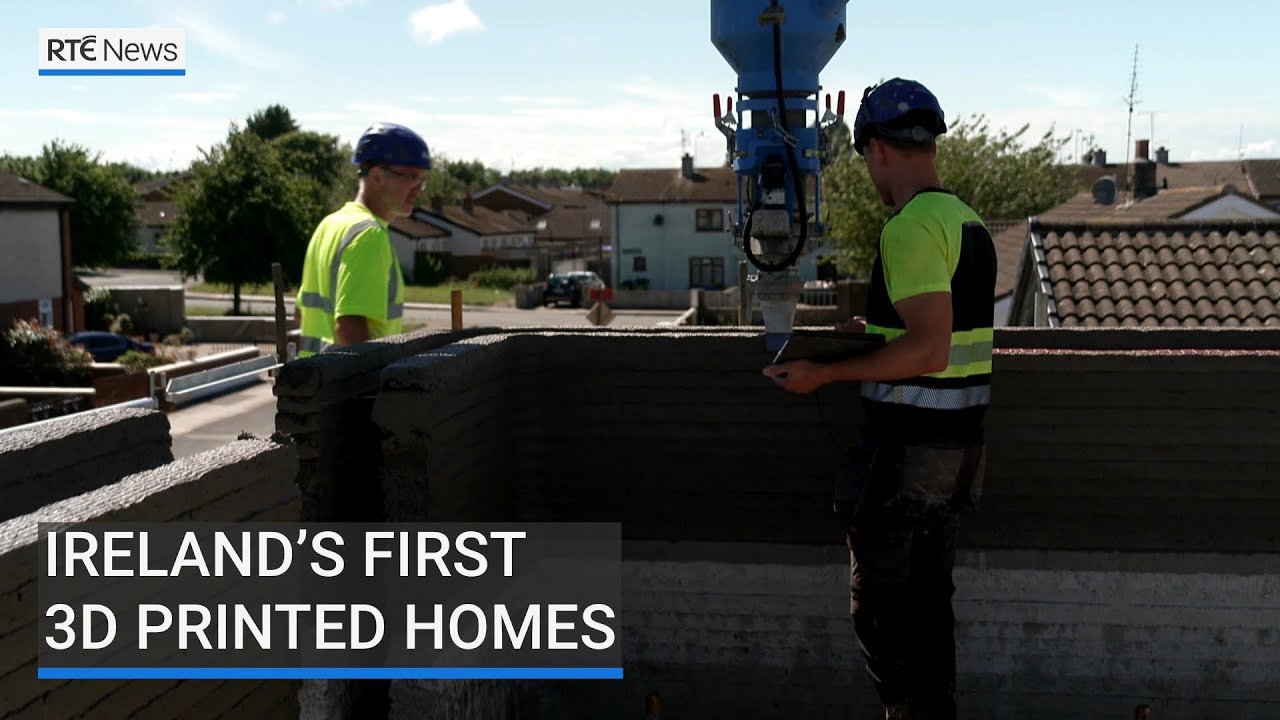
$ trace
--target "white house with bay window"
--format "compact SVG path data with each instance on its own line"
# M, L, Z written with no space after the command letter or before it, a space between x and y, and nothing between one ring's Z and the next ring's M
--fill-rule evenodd
M612 272L616 287L623 289L680 290L695 288L719 290L736 285L738 262L744 258L729 230L732 215L737 212L737 177L730 167L693 169L691 157L685 154L681 169L620 169L606 196L613 224ZM812 255L802 258L799 267L802 279L809 280L817 278Z

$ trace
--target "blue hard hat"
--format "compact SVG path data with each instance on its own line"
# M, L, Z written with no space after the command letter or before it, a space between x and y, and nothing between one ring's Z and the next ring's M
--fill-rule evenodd
M405 166L430 169L431 163L429 149L424 139L411 129L397 124L379 122L369 127L360 138L353 153L352 162L356 165L367 163Z
M868 140L872 137L912 142L927 142L946 132L945 116L936 97L924 86L916 81L896 78L866 89L855 119L853 131L855 150L861 155Z

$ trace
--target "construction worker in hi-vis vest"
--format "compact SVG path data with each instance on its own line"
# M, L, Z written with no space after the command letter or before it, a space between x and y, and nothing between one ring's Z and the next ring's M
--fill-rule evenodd
M355 199L321 220L308 245L296 306L302 319L298 358L310 357L334 346L348 346L402 332L404 289L400 266L386 228L395 217L409 216L424 185L431 164L427 143L409 128L390 123L376 123L366 130L357 143L352 160L359 169L359 189Z
M985 414L990 403L996 259L992 238L980 215L943 186L936 167L936 137L946 132L945 116L935 95L917 81L895 78L866 90L853 127L853 141L881 200L895 211L884 225L871 275L866 315L840 324L837 330L878 334L887 340L881 348L832 364L801 361L770 366L763 371L789 392L809 393L831 382L860 381L865 423L860 437L849 448L836 467L833 506L850 550L850 607L860 651L889 718L956 719L957 712L952 570L959 513L977 506L984 472Z

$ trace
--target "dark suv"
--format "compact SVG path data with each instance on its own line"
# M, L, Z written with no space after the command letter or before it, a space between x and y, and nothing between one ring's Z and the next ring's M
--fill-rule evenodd
M546 306L567 302L573 307L580 307L586 295L586 286L581 276L569 273L552 273L547 279L544 285L542 304Z

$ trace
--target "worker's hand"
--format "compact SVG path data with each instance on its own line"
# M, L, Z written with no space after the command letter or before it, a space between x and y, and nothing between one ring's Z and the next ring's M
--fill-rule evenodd
M772 379L785 390L799 394L810 393L827 383L823 366L807 360L797 360L790 362L767 366L763 370L763 374Z
M839 332L854 333L866 333L866 322L864 317L860 316L856 316L848 319L835 325L835 330Z

